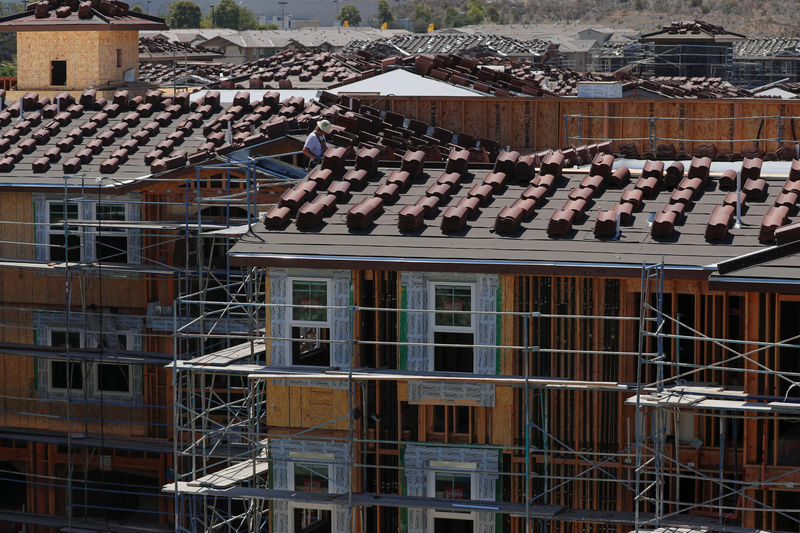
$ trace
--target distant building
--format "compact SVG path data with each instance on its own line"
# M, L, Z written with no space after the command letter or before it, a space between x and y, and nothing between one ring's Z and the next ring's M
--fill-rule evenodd
M653 43L654 47L653 69L656 76L714 77L727 78L732 64L734 43L747 39L744 35L726 31L723 27L701 21L686 21L682 22L674 22L659 31L642 35L640 43Z
M121 86L138 82L138 30L158 30L167 28L162 19L128 11L128 4L112 0L99 3L96 8L64 3L30 3L26 11L0 19L0 32L17 32L18 52L17 87L22 90L83 90L89 87L101 89Z
M744 87L755 87L784 80L797 82L800 75L800 39L766 38L759 38L737 42L734 47L734 61L731 82Z

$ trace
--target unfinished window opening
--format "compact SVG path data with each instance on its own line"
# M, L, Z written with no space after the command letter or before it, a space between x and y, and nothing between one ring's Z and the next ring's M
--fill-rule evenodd
M118 68L122 68L122 50L120 49L116 49L116 67Z
M330 509L318 508L310 508L293 506L292 515L293 526L290 530L294 533L320 533L331 532L331 517L332 513Z
M130 393L130 366L126 365L109 363L101 363L97 365L97 385L98 391L107 392Z
M775 519L774 530L779 531L792 531L796 532L800 531L800 511L797 504L797 493L790 491L775 491L775 508L781 511L774 513Z
M429 407L429 439L437 441L452 442L468 442L472 433L472 407L466 406L448 406L436 405Z
M431 286L435 312L433 324L433 366L432 370L444 372L474 372L474 325L475 321L471 312L474 308L473 293L473 284L453 284L435 283Z
M62 86L66 85L67 77L66 65L66 61L62 60L58 60L54 61L51 61L51 85L56 86Z
M736 340L744 340L744 298L741 296L727 296L727 327L726 338ZM743 387L744 383L744 373L737 370L744 368L744 358L738 357L728 363L726 366L736 370L727 372L724 380L723 385L731 387ZM740 344L732 344L730 348L739 353L744 352L744 346ZM735 357L735 353L728 352L727 358Z
M290 316L290 326L292 354L292 364L297 365L330 366L330 313L326 307L329 301L330 284L328 280L310 279L296 279L289 279L292 306Z
M800 466L800 422L780 416L778 426L778 464L785 465ZM779 377L775 378L780 397L800 398L800 390L796 387L792 386L789 380L796 382L800 371L800 349L781 345L778 350L779 368L779 373L789 373L786 380ZM780 302L779 339L783 342L796 345L800 343L800 338L794 338L800 334L800 301L785 300ZM796 524L794 530L798 530Z
M26 477L24 473L14 466L11 462L5 461L0 461L0 470L2 470L4 480L0 487L0 508L5 509L24 511L27 499Z
M678 334L684 336L696 336L689 328L695 328L695 296L692 294L677 294L677 313L676 318L679 323L678 328ZM692 371L691 365L695 364L695 341L688 339L676 339L675 343L676 345L675 351L678 365L676 375L681 379L689 382L696 381L691 375L682 375Z
M159 516L159 492L158 479L116 471L113 467L113 458L107 455L100 458L101 470L89 470L81 483L73 485L72 491L73 511L75 516L86 518L106 518L140 524L158 524Z

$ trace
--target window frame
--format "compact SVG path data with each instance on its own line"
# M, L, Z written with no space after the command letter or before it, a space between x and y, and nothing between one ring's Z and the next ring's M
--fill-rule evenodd
M128 363L119 363L115 361L88 360L82 357L68 359L61 357L47 357L48 377L46 387L48 392L62 395L66 394L71 390L72 395L87 393L91 397L95 398L100 396L117 398L121 400L129 400L135 398L136 394L134 390L134 364ZM127 367L128 385L128 392L105 390L100 390L99 369L100 364L117 365ZM71 362L80 364L82 387L69 389L53 386L53 380L54 374L52 362ZM97 348L97 337L87 335L84 331L55 326L55 327L48 326L46 332L47 346L53 347L52 332L77 333L81 336L78 349ZM126 338L126 345L131 346L135 341L135 331L123 331Z
M328 329L328 340L326 341L328 345L328 358L327 367L331 366L333 344L331 341L331 337L333 329L333 308L331 310L333 294L333 283L331 278L323 277L313 277L293 276L287 278L287 301L288 305L287 309L285 337L287 340L286 348L292 366L315 366L294 364L293 342L294 344L292 330L296 327L302 327L322 329ZM325 321L297 320L293 318L294 306L294 281L317 282L321 282L325 283L326 287Z
M68 232L70 236L77 236L78 240L78 259L70 259L68 250L65 254L65 258L60 261L79 262L84 256L84 233L80 227L67 225L69 227L75 227L75 232L70 231L65 232L63 223L51 220L51 206L56 205L63 210L65 206L63 200L47 200L45 206L46 226L46 235L45 242L47 253L47 259L51 261L58 261L52 258L53 245L52 240L52 235L61 235L66 242ZM66 203L66 210L69 211L70 206L75 206L76 210L76 216L75 220L80 220L81 216L81 204L77 202L68 201ZM67 213L67 220L71 220Z
M477 301L476 293L477 289L477 283L473 281L456 281L432 280L428 282L428 296L430 304L429 307L431 315L428 321L428 337L430 344L429 349L428 370L436 373L435 354L435 336L437 332L450 333L468 333L472 335L473 345L477 334L477 322L475 313ZM436 303L436 286L443 286L458 287L460 286L469 287L470 291L470 308L468 314L470 321L470 326L444 326L436 324L436 316L437 312ZM476 351L473 346L472 353L472 372L473 374L478 363Z
M92 254L92 260L113 263L119 263L121 261L105 259L98 259L97 251L99 242L97 237L110 236L123 237L126 239L125 256L126 261L121 264L126 264L130 263L131 253L131 230L128 228L107 228L103 229L98 217L99 208L107 206L122 206L123 212L123 218L122 223L130 220L129 204L125 202L99 202L92 204L93 215L93 219L98 220L97 226L90 229L93 231L94 239ZM118 255L123 252L114 251L114 255Z
M99 222L93 226L74 226L74 231L69 232L69 236L77 236L79 240L79 248L78 259L72 258L68 262L93 262L98 260L97 255L98 237L109 236L126 237L125 263L116 260L102 259L103 262L119 264L137 264L142 261L136 249L138 245L135 231L131 228L103 228ZM124 210L124 222L139 220L135 208L129 199L120 199L116 201L85 201L71 199L67 201L67 208L73 205L77 206L77 220L97 220L99 206L121 206ZM63 209L64 199L44 199L44 215L45 219L44 232L40 242L44 245L44 252L40 258L46 261L58 261L52 258L52 252L51 235L64 235L63 224L58 224L55 228L56 221L51 220L51 205L58 205Z
M331 454L317 453L290 452L290 459L287 463L287 474L288 490L293 491L297 491L295 484L295 468L298 463L303 464L324 464L328 469L327 483L328 487L326 494L337 494L344 491L336 491L335 462L335 456ZM316 504L290 501L288 511L288 520L289 532L295 531L294 517L294 513L296 509L307 510L320 510L329 511L331 515L331 522L333 523L335 519L335 509L333 504Z
M427 480L427 496L431 498L436 498L436 474L445 472L456 473L465 473L470 475L470 498L463 501L475 500L478 488L478 476L476 463L465 463L449 461L438 461L430 460ZM473 522L473 532L475 528L476 513L474 510L456 511L447 511L435 509L429 509L428 533L435 533L435 519L438 518L462 520L468 520Z

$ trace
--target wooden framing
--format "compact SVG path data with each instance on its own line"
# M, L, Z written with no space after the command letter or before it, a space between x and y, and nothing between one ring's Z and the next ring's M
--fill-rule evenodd
M635 383L638 321L599 321L590 316L639 317L641 280L629 278L550 277L507 274L499 277L502 297L498 310L507 313L526 313L527 318L506 314L500 317L499 342L506 346L519 345L538 346L529 356L530 376L564 376L589 382ZM634 494L625 486L635 477L632 451L621 452L634 444L634 409L627 400L632 395L589 387L567 389L539 386L530 391L531 418L535 423L531 455L533 496L550 491L534 503L610 513L633 512ZM682 467L666 463L665 513L689 509L679 516L688 523L715 520L718 512L716 478L722 476L733 483L766 483L772 490L747 489L748 496L765 503L763 509L735 494L724 497L726 527L775 528L780 516L766 506L776 505L776 489L796 494L800 471L780 457L778 424L787 414L756 415L744 412L694 411L690 408L670 412L664 455L679 458ZM357 454L368 477L366 488L403 496L404 474L401 468L399 484L379 482L398 471L381 469L383 458L402 458L406 442L499 446L501 461L498 496L523 504L526 484L514 474L525 473L524 391L517 387L497 386L496 407L470 407L470 433L451 440L448 435L431 432L431 406L409 404L407 380L376 376L373 388L369 375L357 376L354 404L368 406L362 415L377 414L376 420L355 423L355 438L361 439ZM708 281L666 280L664 286L664 312L675 318L679 312L684 326L665 325L665 333L693 336L693 329L710 337L771 342L779 340L781 303L800 301L796 296L708 290ZM665 376L681 374L689 381L714 383L759 398L777 394L776 375L729 373L709 368L729 356L719 344L667 337L663 350L678 366L666 367ZM385 271L352 271L352 292L355 306L403 308L399 276ZM316 424L287 423L286 413L299 407L294 395L305 387L271 386L267 397L269 430L281 435ZM360 345L354 364L397 368L400 356L396 346L383 346L377 359L374 345ZM379 314L392 312L388 309L356 312L374 316L352 324L358 338L390 341L394 339L380 324ZM498 365L500 375L522 375L523 350L503 347ZM395 532L377 517L397 512L380 506L366 526L368 531ZM754 362L779 370L773 346L750 355ZM593 531L629 531L631 526L588 521L580 526ZM525 532L521 518L503 516L496 531ZM345 426L314 430L314 436L343 438ZM578 527L576 522L545 521L551 531ZM325 402L306 406L325 412L329 418L347 409L331 410ZM397 285L380 306L380 292L388 279ZM758 369L755 363L732 360L725 368ZM693 423L677 432L679 413ZM389 403L381 388L392 388L396 404ZM645 340L644 352L655 351L655 340ZM254 379L273 379L282 374L253 374ZM752 345L730 345L738 351L752 351ZM645 427L651 428L653 412L647 410ZM655 373L645 372L645 382L654 381ZM653 504L644 504L643 512L654 512ZM347 391L333 391L345 402ZM601 472L589 467L602 460ZM404 528L402 509L399 514L400 531ZM394 411L396 418L385 420L386 413ZM773 477L781 480L779 484L768 485ZM648 331L654 331L654 323L645 323ZM338 371L339 379L346 379L347 372ZM698 478L686 470L696 469Z
M564 115L584 115L583 120L573 117L567 121L572 140L580 135L597 141L570 140L570 144L577 145L608 140L633 139L641 154L649 151L650 117L655 117L654 125L658 143L673 143L678 150L693 152L702 144L716 144L720 151L737 152L746 146L757 145L766 152L778 149L777 139L790 144L800 141L790 118L800 116L800 103L791 100L779 101L764 99L659 99L628 97L622 100L571 98L496 97L492 98L470 97L449 98L388 96L380 99L379 107L440 127L496 141L502 146L520 150L556 149L565 146L567 134ZM370 98L362 97L365 104Z

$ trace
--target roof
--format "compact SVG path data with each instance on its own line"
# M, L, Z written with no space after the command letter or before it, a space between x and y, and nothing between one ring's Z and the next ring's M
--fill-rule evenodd
M602 34L611 35L612 39L625 35L637 37L639 32L628 28L612 28L598 27L588 24L572 23L568 24L550 23L543 23L539 24L485 24L464 26L457 29L461 33L476 33L500 35L524 41L536 38L547 40L559 40L578 39L580 34L593 30Z
M206 93L203 98L190 102L188 93L166 94L158 90L149 90L146 96L131 97L127 90L118 90L110 101L96 97L96 91L86 90L77 102L67 93L62 93L60 108L48 97L39 98L39 94L27 93L22 100L25 111L20 119L19 102L9 102L0 115L0 187L64 187L66 176L74 176L71 185L115 187L209 161L216 161L217 157L285 137L291 131L306 132L319 117L321 107L301 98L279 101L277 93L264 94L254 103L247 92L238 94L234 106L222 106L217 92ZM231 123L231 134L227 132L228 119Z
M171 60L176 57L183 59L209 59L221 57L221 53L216 51L207 49L201 46L196 46L178 41L172 41L160 34L156 34L151 36L139 36L139 57L140 61L150 59L167 59Z
M668 41L672 42L711 41L717 43L728 43L739 40L746 39L745 35L727 31L721 26L716 25L703 21L696 20L692 21L673 22L658 31L641 35L640 42L655 42Z
M486 33L475 33L447 32L445 33L415 34L404 34L385 39L362 42L353 42L345 49L350 51L363 50L367 51L387 46L396 53L400 53L404 55L425 54L458 54L465 55L477 49L481 52L494 54L499 56L532 57L542 55L547 49L549 42L530 36L528 41L523 41L505 36Z
M328 90L334 93L370 93L382 95L405 96L450 97L463 96L480 96L481 93L428 77L424 77L416 73L401 69L394 69L369 78L344 85Z
M360 152L355 164L369 173L365 179L350 162L343 169L332 152L321 168L333 169L331 177L318 170L287 192L263 225L241 239L230 252L233 263L314 268L368 268L397 270L518 272L522 273L637 276L642 263L664 262L672 276L706 278L722 260L769 247L775 230L789 220L774 216L776 203L788 201L781 191L787 185L798 190L792 201L800 195L800 162L767 162L726 163L697 158L670 169L672 161L650 162L596 156L593 163L573 168L567 157L578 158L578 151L544 152L524 158L517 153L504 153L493 166L467 163L467 154L452 152L447 165L406 161L402 165L382 166L373 171L367 152ZM724 207L730 200L730 180L722 171L741 171L747 185L740 227L735 227L735 207ZM598 153L609 151L610 144L593 148ZM584 162L591 152L591 147L582 148ZM298 197L296 191L318 190ZM617 212L622 219L616 236Z
M286 50L271 56L243 63L211 62L177 65L148 63L140 66L139 78L144 81L163 84L171 84L174 77L182 78L188 75L193 75L210 80L209 86L233 89L238 82L243 82L253 88L276 88L287 84L292 88L326 88L336 83L347 80L354 81L363 75L368 68L355 69L353 65L356 60L348 57L336 56L320 50L310 49L308 50ZM378 68L378 64L371 67ZM255 84L250 80L254 78Z
M588 52L594 48L600 49L602 47L593 40L568 40L557 43L560 52Z
M128 10L128 4L117 0L105 0L99 3L90 3L66 2L62 0L57 0L53 2L39 2L29 3L24 12L0 18L0 31L5 32L38 31L92 31L115 30L158 30L168 28L162 19Z
M738 42L734 44L734 57L736 60L749 59L761 59L771 57L796 57L800 56L800 39L774 38L762 38L760 39L749 39Z

